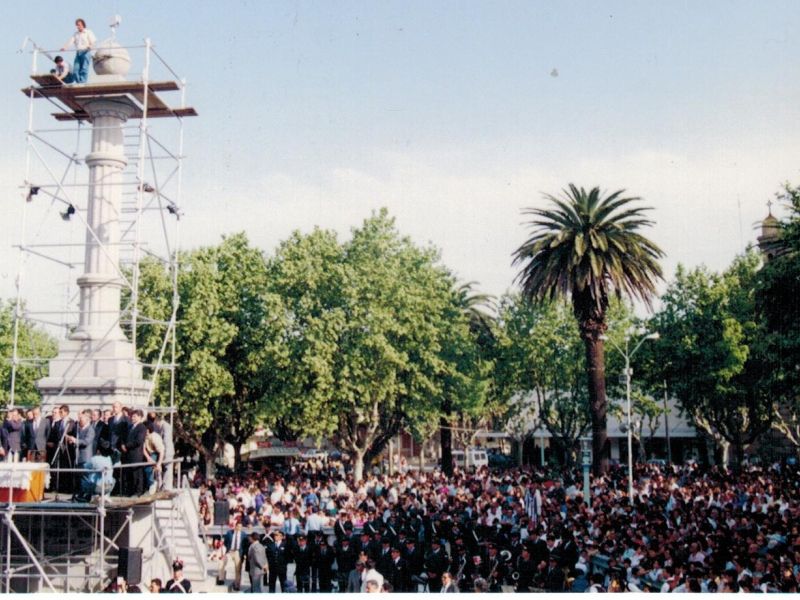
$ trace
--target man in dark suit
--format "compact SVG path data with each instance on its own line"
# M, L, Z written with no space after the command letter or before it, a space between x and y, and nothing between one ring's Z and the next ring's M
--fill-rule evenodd
M337 543L336 552L337 574L338 588L340 591L346 589L350 573L355 567L357 559L357 555L348 537L344 537Z
M122 448L127 438L131 424L123 412L123 407L121 402L117 401L112 404L112 413L107 422L108 430L107 434L110 445L112 461L115 464L121 460ZM117 468L114 472L114 476L117 482L114 493L120 493L125 486L125 477L121 469Z
M129 431L124 443L121 447L123 464L131 465L144 462L144 444L146 436L146 430L143 421L143 413L140 409L136 409L131 412L131 418L132 426ZM123 494L128 494L132 496L138 496L144 494L144 465L126 468L127 484L123 490Z
M27 409L25 412L25 419L23 423L22 436L22 453L23 457L28 458L29 454L33 449L34 442L32 432L31 423L33 419L33 413L32 409Z
M352 522L349 521L345 512L341 511L337 516L334 526L334 532L336 537L336 541L340 544L342 540L352 534ZM347 526L350 522L350 532L348 535Z
M92 426L95 431L95 450L103 443L102 445L109 449L110 449L110 430L107 424L103 420L101 411L95 408L92 412Z
M565 577L563 569L559 565L560 556L554 554L549 557L548 566L544 578L544 587L547 592L563 592L565 585Z
M442 547L441 540L434 537L430 540L432 549L425 558L425 568L428 578L429 591L433 593L440 592L442 585L442 574L448 570L449 566L449 559L445 551Z
M51 464L59 469L70 469L75 467L75 444L69 440L76 437L75 424L69 415L69 406L65 404L57 409L59 419L53 422L48 440L48 445L55 449ZM61 492L73 493L74 489L73 481L74 481L73 473L57 471L55 475L56 489Z
M382 547L379 555L376 561L376 570L386 578L390 572L392 563L391 544L391 540L387 537L382 538Z
M519 556L515 564L516 570L519 575L516 585L516 592L523 593L530 592L530 588L533 587L534 577L536 574L536 566L532 558L531 552L529 546L523 545Z
M110 429L109 438L113 449L121 450L121 446L125 443L128 434L132 424L124 414L121 402L117 401L113 403L112 412L112 416L108 424Z
M267 548L267 553L269 569L268 582L269 580L269 593L275 593L276 587L276 582L280 581L281 590L282 594L286 589L288 556L289 552L281 531L275 531L273 534L273 541Z
M3 426L7 431L9 451L18 457L18 459L22 457L24 421L21 413L18 408L13 408L8 411L7 418L3 424Z
M50 429L50 422L42 416L40 407L35 407L29 410L30 416L25 423L25 446L30 454L30 460L41 461L46 461L47 440Z
M8 434L4 427L0 427L0 459L5 460L7 456L9 451Z
M389 582L395 592L399 592L408 591L410 587L408 580L408 572L406 562L401 556L400 549L396 547L391 550L392 557L392 561L389 574L385 576L385 580Z
M424 556L422 551L417 544L415 538L410 537L405 540L405 548L402 549L402 554L406 564L408 581L405 589L412 592L417 592L417 586L424 567Z
M324 535L318 540L313 553L313 563L318 570L319 584L319 591L323 593L330 593L332 590L333 569L332 568L335 557L334 551L328 545L327 539Z
M292 552L295 564L296 588L297 592L302 593L306 593L310 592L312 553L310 548L304 535L297 536L296 546Z

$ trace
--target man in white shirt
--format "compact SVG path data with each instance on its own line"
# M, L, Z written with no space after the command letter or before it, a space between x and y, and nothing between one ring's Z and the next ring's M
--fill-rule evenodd
M96 38L92 31L87 29L85 21L79 17L75 23L77 30L61 49L62 52L74 46L76 53L73 71L73 81L76 83L84 83L88 81L90 53L96 43Z
M305 534L308 535L312 532L317 531L321 531L327 524L327 519L323 516L319 514L313 506L310 506L306 519L306 527Z

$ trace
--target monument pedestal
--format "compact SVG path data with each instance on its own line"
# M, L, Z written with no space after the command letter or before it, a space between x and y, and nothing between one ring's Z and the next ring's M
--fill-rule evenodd
M58 355L49 362L49 376L38 381L37 386L42 394L42 404L49 407L67 403L72 411L87 408L110 408L115 401L120 401L124 406L147 407L152 383L143 379L141 366L134 361L133 345L125 340L77 340L71 339L61 342Z

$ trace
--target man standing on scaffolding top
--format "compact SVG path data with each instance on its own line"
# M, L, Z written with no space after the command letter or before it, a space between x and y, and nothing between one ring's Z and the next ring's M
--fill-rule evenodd
M61 49L63 52L74 45L76 52L73 71L73 79L74 83L84 83L88 81L90 52L94 47L96 43L96 38L92 31L87 29L85 21L80 18L75 21L77 30Z

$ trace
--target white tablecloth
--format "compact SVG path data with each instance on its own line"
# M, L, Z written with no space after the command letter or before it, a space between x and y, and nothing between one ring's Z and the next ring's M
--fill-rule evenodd
M11 488L29 490L31 486L31 475L33 471L43 471L46 473L45 478L45 486L49 485L49 467L47 463L24 462L22 463L0 462L0 488Z

